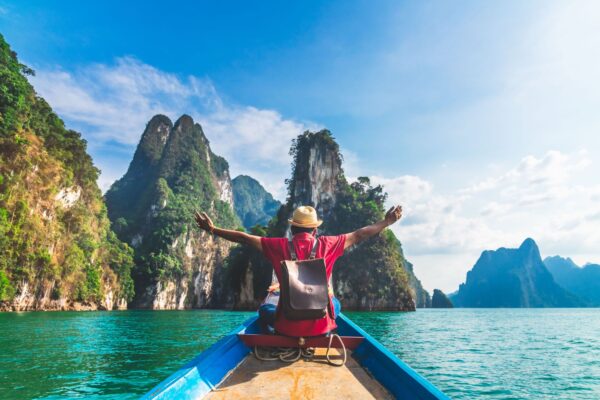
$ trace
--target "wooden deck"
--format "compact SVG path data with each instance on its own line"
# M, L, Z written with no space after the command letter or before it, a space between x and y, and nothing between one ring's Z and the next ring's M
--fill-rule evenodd
M236 399L266 399L270 400L285 399L384 399L394 399L391 395L374 379L354 361L349 353L345 367L335 367L327 364L324 357L325 349L318 349L315 358L311 361L300 360L290 364L279 361L259 361L252 355L248 355L236 369L214 390L204 398L213 400Z

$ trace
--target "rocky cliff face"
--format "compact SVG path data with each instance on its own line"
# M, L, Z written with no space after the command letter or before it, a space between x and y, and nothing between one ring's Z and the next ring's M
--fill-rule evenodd
M438 289L434 289L433 294L433 296L431 302L431 308L453 308L453 305L449 298L440 290Z
M432 307L432 299L429 293L423 287L421 282L414 273L413 266L406 258L404 263L409 280L409 284L413 292L413 297L415 300L415 304L417 308L428 308Z
M24 75L32 71L21 64L0 35L0 310L52 310L109 309L126 308L128 299L133 295L133 286L130 275L132 252L128 246L118 240L110 229L100 191L96 184L98 173L86 151L86 143L77 132L66 129L63 123L42 98L38 97Z
M495 251L484 251L472 270L468 272L466 282L460 285L458 293L451 299L455 306L464 307L574 307L582 304L578 298L565 290L556 283L541 259L538 247L532 239L526 239L518 249L511 249L501 248Z
M224 274L223 285L225 292L232 294L232 299L225 299L232 302L233 308L240 310L256 310L267 293L267 289L271 282L272 274L272 267L260 252L248 246L240 246L233 248L226 262L226 266ZM259 228L253 228L252 233L261 236L266 236L266 231Z
M241 175L232 180L232 184L235 210L245 228L249 230L256 225L265 226L277 212L281 204L279 201L275 200L271 194L267 192L259 182L249 176Z
M558 256L544 258L544 263L558 284L583 300L587 306L600 307L600 265L594 264L588 264L582 267L578 266L569 258L565 258Z
M295 155L293 175L288 188L289 198L287 207L294 209L301 205L313 205L321 217L326 221L331 219L338 196L346 184L343 174L341 156L339 152L339 148L328 131L322 131L315 134L308 133L298 138L293 144L292 151Z
M223 305L222 280L222 268L232 246L229 242L215 238L196 229L193 219L194 209L205 210L213 216L216 224L223 227L236 228L240 226L239 219L234 215L232 188L227 162L212 152L202 127L185 114L173 124L166 116L158 115L151 119L144 132L127 173L111 187L105 196L109 216L120 239L130 244L135 250L134 280L136 285L136 294L133 305L138 308L171 309L197 308Z
M288 198L271 224L269 234L275 236L285 235L288 229L287 221L296 206L303 205L313 205L325 221L320 230L320 234L333 235L349 232L383 218L384 212L383 205L386 196L381 186L372 187L367 178L361 178L356 182L349 184L343 174L342 163L339 147L329 131L324 130L316 133L306 132L294 141L291 152L294 158L292 178L288 182ZM411 290L406 264L398 241L389 229L380 234L351 249L337 261L334 273L334 286L336 294L345 309L376 310L415 310L414 291Z

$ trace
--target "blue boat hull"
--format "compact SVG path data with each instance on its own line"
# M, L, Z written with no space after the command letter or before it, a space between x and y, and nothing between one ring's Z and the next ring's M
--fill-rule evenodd
M227 375L237 367L251 351L237 336L241 333L253 334L260 333L256 317L252 317L155 387L145 395L141 399L167 400L174 399L201 399L220 384ZM361 336L366 339L353 351L352 355L357 362L364 368L395 397L401 399L449 399L443 393L388 350L349 319L342 314L337 317L338 333L343 336Z

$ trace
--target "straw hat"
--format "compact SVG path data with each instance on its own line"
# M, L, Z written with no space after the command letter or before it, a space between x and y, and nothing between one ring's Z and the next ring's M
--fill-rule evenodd
M324 222L318 219L316 210L310 206L300 206L294 211L292 219L288 219L288 221L291 225L303 228L315 228L320 226Z

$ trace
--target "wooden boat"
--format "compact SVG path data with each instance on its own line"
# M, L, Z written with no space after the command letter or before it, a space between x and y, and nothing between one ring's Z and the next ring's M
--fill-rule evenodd
M337 333L341 336L349 355L346 365L338 368L328 365L324 358L325 348L329 343L329 338L312 338L300 341L296 338L270 335L261 335L256 317L252 317L155 387L141 398L158 400L177 399L384 399L449 399L442 392L408 366L348 318L342 314L337 317ZM301 359L292 363L285 363L281 361L261 361L252 354L254 345L290 347L318 347L314 359L310 361Z

